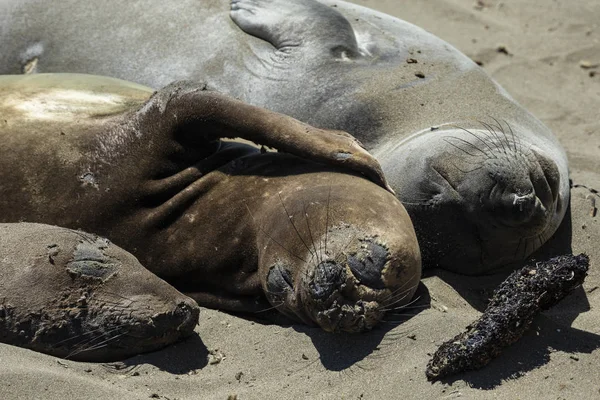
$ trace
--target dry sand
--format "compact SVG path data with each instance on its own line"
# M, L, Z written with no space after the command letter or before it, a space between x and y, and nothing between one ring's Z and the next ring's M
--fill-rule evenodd
M230 394L240 399L296 399L300 398L337 399L370 399L391 398L414 399L462 398L475 399L565 399L600 398L600 381L598 371L600 364L600 249L600 217L591 213L595 201L600 207L600 198L581 186L572 190L572 252L587 252L591 259L591 271L584 286L554 309L537 318L530 333L483 370L464 374L444 383L427 383L424 373L426 363L439 344L455 335L479 315L485 297L498 281L497 277L469 279L446 273L423 279L431 298L431 306L400 326L392 324L368 334L350 337L337 337L303 326L265 325L215 311L203 310L196 338L159 352L138 357L121 364L92 364L67 361L0 344L0 399L149 399L227 399ZM488 0L354 0L360 4L378 9L416 24L445 39L476 60L522 104L540 118L559 136L569 155L572 179L575 184L600 189L600 67L588 68L600 62L600 2L593 0L518 0L503 2Z

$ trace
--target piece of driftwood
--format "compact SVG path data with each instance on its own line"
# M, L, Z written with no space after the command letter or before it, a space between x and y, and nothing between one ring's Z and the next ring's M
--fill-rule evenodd
M442 344L427 365L426 374L428 380L433 381L468 370L480 369L501 353L502 349L517 341L528 329L534 317L543 310L551 308L584 282L589 266L589 259L586 254L558 256L543 262L536 262L512 273L495 291L485 311L479 319L467 327L465 332Z

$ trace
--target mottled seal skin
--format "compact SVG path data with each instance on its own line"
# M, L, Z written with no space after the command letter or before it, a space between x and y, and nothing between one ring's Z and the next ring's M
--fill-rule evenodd
M196 303L144 268L135 257L103 238L78 231L41 224L25 223L0 224L0 341L60 357L91 361L111 361L158 349L192 334L198 321L199 309Z
M183 0L171 3L109 0L92 6L73 0L54 1L51 9L41 0L25 0L1 3L0 73L41 71L98 73L159 87L175 79L201 78L217 89L244 101L290 115L314 126L345 130L359 138L381 163L392 187L406 206L415 224L426 266L437 266L468 274L486 273L502 265L526 258L554 233L566 213L569 197L567 162L565 153L549 129L519 105L474 62L447 43L407 22L343 1L287 0L257 0L207 1ZM122 41L129 43L126 50L119 45Z
M0 128L0 217L3 222L32 221L95 232L106 237L138 258L146 268L204 306L228 310L254 312L274 307L291 317L330 331L365 331L377 323L389 307L400 307L410 301L420 278L421 266L419 248L410 218L393 194L360 176L359 171L386 186L377 162L345 133L314 128L288 117L234 100L191 82L177 82L153 94L151 90L114 79L80 75L38 74L0 77L0 110L5 122ZM265 153L247 144L218 141L222 137L239 137L297 154Z

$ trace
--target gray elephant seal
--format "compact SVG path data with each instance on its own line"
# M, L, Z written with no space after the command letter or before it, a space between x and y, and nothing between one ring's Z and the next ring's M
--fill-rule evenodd
M293 318L332 331L364 332L380 321L386 310L409 302L420 279L421 266L419 248L409 216L394 195L352 171L361 171L386 186L377 162L347 134L315 128L288 117L234 100L192 82L179 82L153 93L150 89L111 78L63 74L38 74L0 77L0 113L3 117L0 135L0 219L4 222L30 221L99 233L133 254L147 269L202 305L227 310L255 312L272 307ZM299 155L260 152L257 148L241 143L219 141L223 137L239 137Z
M108 75L159 87L175 79L201 78L217 89L250 103L293 116L311 125L347 131L359 138L383 165L386 176L413 218L426 266L437 266L468 274L483 273L528 256L553 234L564 217L570 197L566 155L557 140L542 123L516 103L498 84L473 62L449 44L411 24L368 9L341 1L289 0L232 0L230 6L224 1L183 0L171 3L106 0L91 7L75 0L54 1L51 9L41 0L0 3L0 23L4 28L0 44L0 73L19 73L26 70L84 72ZM127 42L127 51L118 45Z
M199 309L196 303L144 268L135 257L102 238L82 232L47 225L27 223L0 224L0 342L16 345L60 357L91 361L111 361L158 349L192 334L198 321Z

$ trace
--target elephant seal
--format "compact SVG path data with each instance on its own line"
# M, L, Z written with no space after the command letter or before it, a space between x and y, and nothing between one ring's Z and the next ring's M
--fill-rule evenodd
M295 319L333 331L366 331L380 321L386 310L409 302L420 279L421 267L419 248L410 217L392 193L360 176L359 171L386 186L377 162L346 133L313 128L292 118L240 102L192 82L177 82L157 91L112 78L65 74L37 74L0 77L0 183L0 218L2 222L37 222L98 233L135 255L146 268L203 306L235 311L256 312L272 307ZM239 137L298 155L264 152L247 144L219 141L223 137Z
M158 349L192 334L198 321L199 309L196 303L144 268L135 257L102 238L82 232L54 226L30 223L0 224L0 341L60 357L88 361L111 361Z
M174 3L108 0L91 6L72 0L55 1L50 9L40 0L0 3L0 24L4 29L0 42L0 73L19 73L23 71L98 73L159 87L175 79L202 78L215 88L247 102L292 116L317 127L345 130L360 139L382 164L386 175L414 221L426 266L437 266L467 274L481 274L529 256L553 234L564 217L569 201L569 185L566 154L554 136L541 122L525 110L474 62L444 41L407 22L362 7L336 0L253 0L209 1L183 0ZM127 42L126 49L117 44Z

